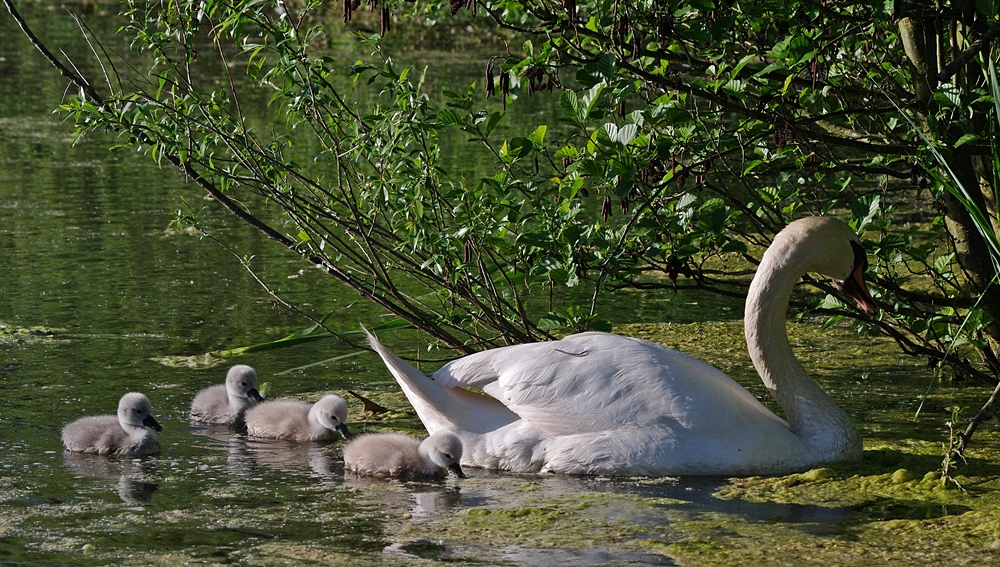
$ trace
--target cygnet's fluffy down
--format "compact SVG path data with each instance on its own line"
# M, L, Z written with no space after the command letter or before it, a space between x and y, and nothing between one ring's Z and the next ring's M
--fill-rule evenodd
M462 443L456 435L447 431L441 431L421 441L406 435L395 433L371 434L361 436L344 447L345 470L361 475L379 478L395 478L412 479L445 477L449 470L461 479L466 477L459 464L463 453Z
M338 433L345 439L351 437L346 425L348 409L346 402L337 395L326 395L313 405L297 400L274 400L265 402L250 409L246 415L247 434L252 437L269 438L296 441L326 441L334 439Z
M189 416L192 421L207 423L230 424L238 425L243 422L246 411L255 404L264 400L256 389L257 377L255 370L251 367L246 365L235 365L228 371L225 384L205 388L197 393L192 403Z
M105 454L120 454L143 455L160 453L161 449L156 432L163 430L152 416L150 400L142 393L127 393L120 399L117 415L104 415L83 417L65 426L62 431L62 440L66 450L74 452Z

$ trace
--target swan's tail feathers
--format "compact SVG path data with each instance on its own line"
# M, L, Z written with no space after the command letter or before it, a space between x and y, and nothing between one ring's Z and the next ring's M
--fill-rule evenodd
M416 411L421 421L430 434L443 430L477 433L486 433L521 419L496 399L460 388L446 388L399 357L378 341L376 337L365 329L370 345L381 358Z

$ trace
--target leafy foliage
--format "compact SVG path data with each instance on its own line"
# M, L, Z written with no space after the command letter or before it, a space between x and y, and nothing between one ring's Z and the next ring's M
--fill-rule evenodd
M739 296L766 242L791 219L808 213L847 216L872 255L875 291L888 313L872 320L830 295L813 301L813 309L892 335L905 350L988 382L997 371L1000 301L985 293L997 270L965 204L946 189L924 137L970 190L970 197L996 226L995 177L976 174L989 164L995 103L986 85L982 61L963 55L969 41L996 28L993 4L884 3L695 1L503 0L452 3L451 9L474 8L474 25L505 27L510 50L489 60L484 82L461 92L428 93L420 71L396 66L379 33L358 36L368 55L346 70L323 51L325 16L315 1L301 6L250 1L130 1L126 30L149 62L149 73L108 73L108 97L85 96L64 106L82 132L108 130L181 169L233 213L411 324L465 353L496 344L537 340L557 330L607 329L598 308L601 295L625 286L674 289L696 287ZM479 179L462 179L444 164L441 143L452 130L483 149L494 160L491 173ZM505 124L509 106L541 90L558 93L560 116L550 123ZM260 90L270 90L272 106L285 112L288 133L256 126L245 101ZM378 8L383 34L404 13L441 20L438 3L389 3ZM554 302L552 290L574 287L586 301ZM227 84L215 85L198 79L223 68ZM961 74L936 68L940 62L957 61ZM292 129L313 133L305 149ZM978 352L985 366L967 357Z

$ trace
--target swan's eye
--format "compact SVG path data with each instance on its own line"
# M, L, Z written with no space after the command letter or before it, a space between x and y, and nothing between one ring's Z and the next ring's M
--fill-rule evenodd
M445 452L444 457L447 459L452 459L452 456L450 454L446 453Z

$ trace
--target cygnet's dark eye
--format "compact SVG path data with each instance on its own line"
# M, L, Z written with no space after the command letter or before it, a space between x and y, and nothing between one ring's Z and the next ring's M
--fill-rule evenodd
M247 387L247 383L245 382L241 382L241 385L245 387L246 385Z
M444 457L448 459L452 459L452 456L450 454L446 453L445 452Z

